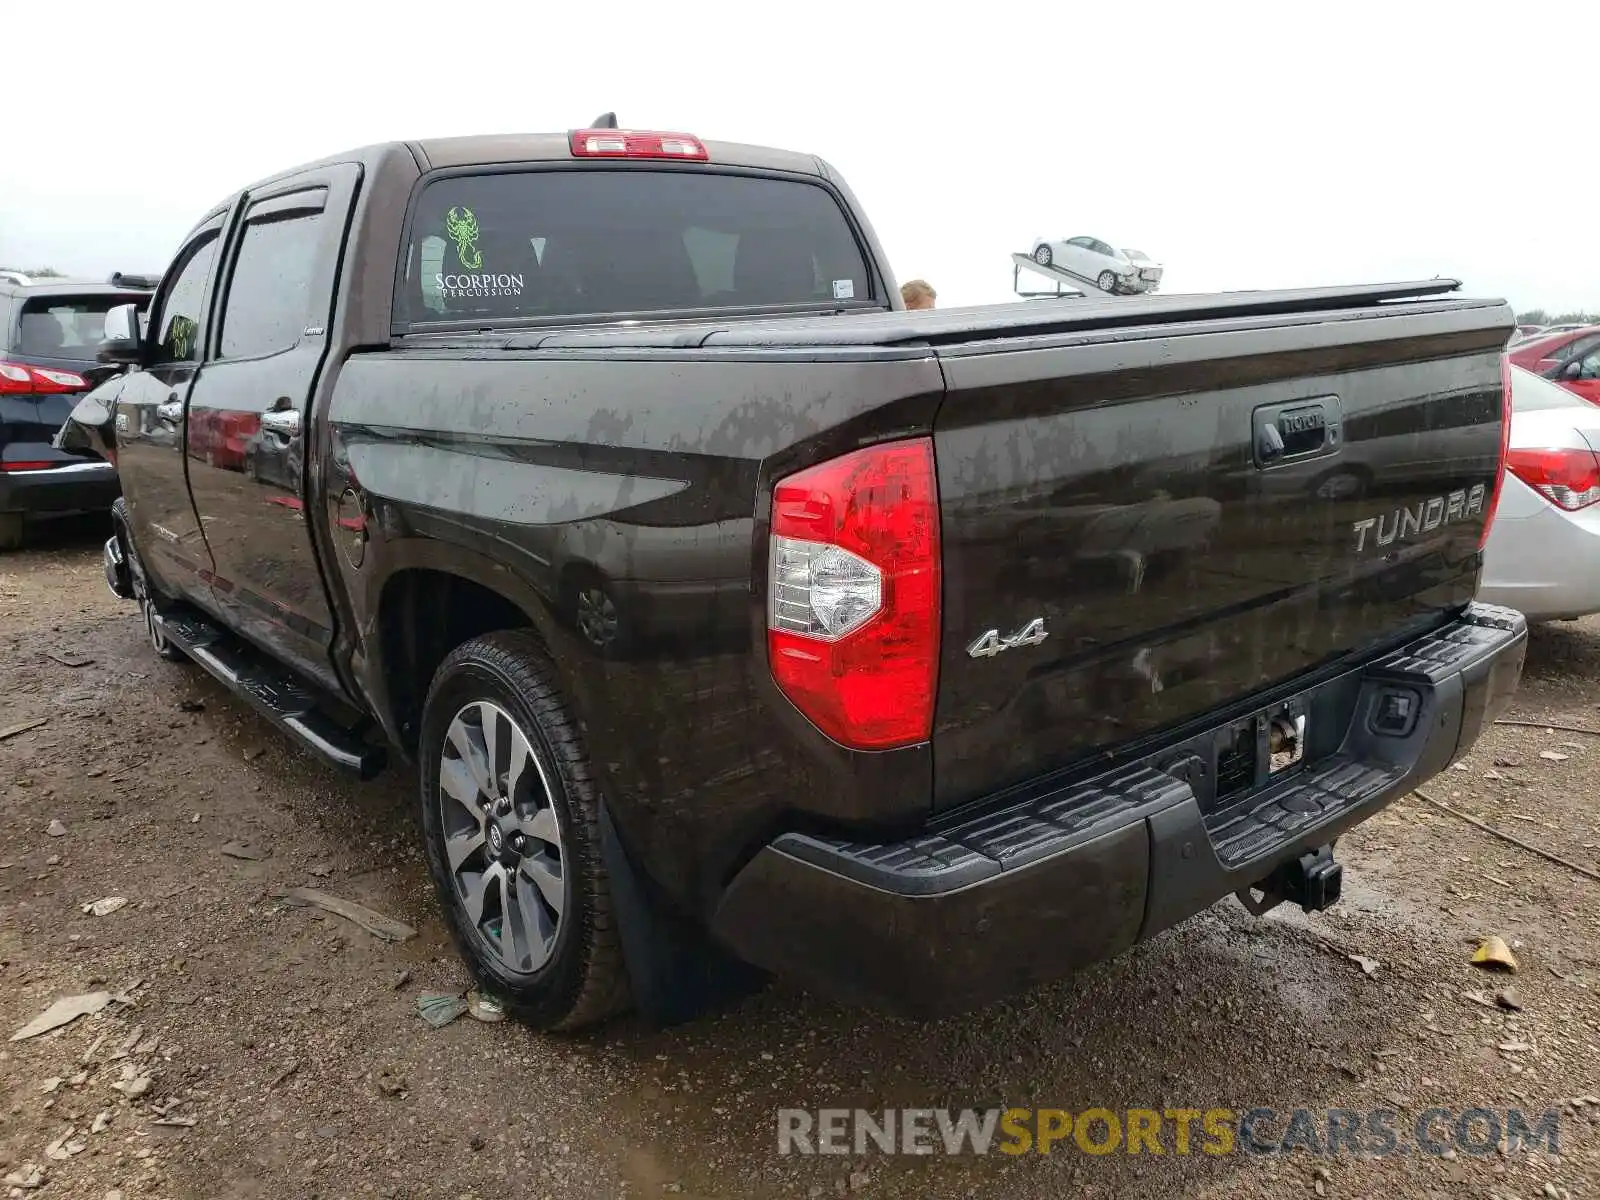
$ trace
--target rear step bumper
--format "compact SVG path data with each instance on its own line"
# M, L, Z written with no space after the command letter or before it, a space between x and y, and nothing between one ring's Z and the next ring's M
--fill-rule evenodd
M967 1009L1104 959L1252 885L1293 875L1301 861L1464 755L1505 705L1519 683L1527 638L1526 621L1512 610L1472 604L1455 623L1287 700L1310 721L1303 760L1239 798L1218 797L1202 751L1285 708L1285 703L1182 740L1097 777L999 804L904 841L871 844L787 832L759 851L727 888L712 919L715 935L747 960L827 994L918 1016Z
M365 780L375 777L385 765L385 751L338 724L319 708L316 696L286 669L262 658L232 635L188 609L155 615L161 631L196 663L315 754L336 767Z

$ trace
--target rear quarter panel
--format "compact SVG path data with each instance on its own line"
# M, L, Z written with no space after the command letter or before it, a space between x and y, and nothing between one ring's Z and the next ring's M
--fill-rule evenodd
M584 729L594 768L625 837L669 891L690 905L710 897L744 854L778 829L813 818L849 825L884 825L926 818L932 765L926 746L877 755L850 754L816 733L774 689L765 665L764 619L755 582L764 570L766 497L773 477L872 440L929 430L943 388L938 365L926 350L775 352L499 353L487 356L417 350L356 355L342 366L331 397L330 500L351 488L365 508L368 545L360 567L341 553L336 561L354 611L356 674L369 699L382 709L383 650L377 630L385 584L398 572L422 566L472 577L518 603L547 642ZM627 641L601 649L587 640L575 622L573 579L600 581L614 600Z

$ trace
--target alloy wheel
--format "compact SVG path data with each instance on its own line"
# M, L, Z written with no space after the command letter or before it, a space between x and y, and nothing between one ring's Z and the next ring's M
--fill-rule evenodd
M553 798L549 774L528 735L505 709L489 701L472 701L458 710L447 728L439 765L439 802L447 866L468 925L509 972L527 975L538 971L550 960L568 903L567 866L562 820Z

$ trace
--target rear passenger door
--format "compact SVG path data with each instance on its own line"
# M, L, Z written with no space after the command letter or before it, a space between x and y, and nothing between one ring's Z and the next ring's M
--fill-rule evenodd
M205 372L190 395L188 467L191 489L214 563L214 595L232 628L336 692L341 687L330 660L334 621L307 519L317 511L306 473L312 397L326 357L341 250L348 215L361 172L352 164L292 176L248 195L226 250L218 319Z
M210 590L206 582L213 564L188 492L184 456L186 399L201 369L202 352L209 329L212 277L226 214L217 214L199 227L179 251L150 307L145 368L130 374L117 399L115 422L119 477L141 561L162 592L210 607Z

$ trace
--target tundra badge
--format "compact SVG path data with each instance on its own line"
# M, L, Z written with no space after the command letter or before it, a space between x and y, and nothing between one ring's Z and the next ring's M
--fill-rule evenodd
M1022 646L1034 646L1043 642L1048 636L1042 617L1036 617L1020 630L1013 634L1002 636L997 629L988 630L968 646L967 651L971 658L991 658L1003 651Z
M1376 546L1380 548L1389 546L1397 540L1408 541L1417 533L1430 533L1445 524L1482 515L1487 495L1486 485L1478 484L1472 487L1433 497L1387 513L1352 523L1357 554L1367 548L1367 534L1373 533Z

